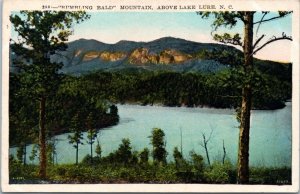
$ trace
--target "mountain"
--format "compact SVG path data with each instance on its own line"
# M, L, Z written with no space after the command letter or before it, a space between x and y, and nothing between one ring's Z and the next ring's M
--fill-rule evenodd
M100 70L105 71L136 71L134 72L165 70L179 72L186 72L197 71L209 73L213 73L242 63L243 53L239 50L231 46L220 44L194 42L182 39L170 37L166 37L148 42L138 42L122 40L114 44L108 44L94 40L81 39L68 43L68 49L55 55L52 55L51 60L54 62L62 62L64 65L60 72L68 74L79 75L86 74L91 72ZM292 63L283 63L254 59L254 66L263 72L291 82ZM19 70L13 65L13 61L17 56L12 52L10 52L10 72L16 72Z
M204 57L199 57L198 53L203 51L222 50L230 51L234 53L239 53L241 52L233 47L219 44L193 42L182 39L170 37L166 37L148 42L120 41L114 44L108 44L94 40L81 39L68 43L68 49L52 57L52 61L58 62L62 62L64 65L62 72L70 74L83 74L94 71L99 70L113 71L123 69L160 70L167 70L183 72L191 71L214 72L228 67L228 64L221 63L217 60Z

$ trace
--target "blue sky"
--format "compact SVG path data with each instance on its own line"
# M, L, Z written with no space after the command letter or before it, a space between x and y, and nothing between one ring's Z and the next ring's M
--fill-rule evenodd
M167 36L176 37L198 42L214 42L211 35L213 18L203 19L194 12L90 12L91 18L83 23L74 25L74 35L71 36L69 40L72 41L81 38L98 40L107 43L115 43L121 40L144 41L148 41ZM259 52L255 57L272 60L283 61L290 61L291 41L283 40L269 45ZM265 41L272 37L273 35L280 36L284 32L288 35L292 35L292 16L290 16L262 24L258 33L254 38L259 37L262 33L266 35ZM235 32L243 33L243 26L240 21L234 28L229 30L222 28L217 31L220 32L237 33ZM262 14L255 14L255 21L259 20ZM274 12L269 14L265 19L276 15L278 13Z
M81 24L74 26L74 36L69 39L71 40L75 40L80 38L93 39L108 43L114 43L123 40L144 41L148 41L167 36L171 36L199 42L214 42L211 35L213 18L203 19L194 12L154 12L150 13L140 12L92 12L91 15L91 19ZM283 40L269 45L259 52L255 57L272 60L283 61L290 61L291 41ZM265 42L274 35L279 36L284 32L288 35L292 35L292 16L290 16L262 24L258 33L254 38L258 37L263 34L266 34ZM243 26L241 22L234 28L229 30L222 28L218 32L243 33ZM274 12L269 14L265 19L278 15ZM261 18L261 14L255 14L255 22Z

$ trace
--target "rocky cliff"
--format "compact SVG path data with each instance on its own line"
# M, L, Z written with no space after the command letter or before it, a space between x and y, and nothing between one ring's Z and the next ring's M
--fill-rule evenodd
M135 50L129 55L129 63L132 64L138 64L136 65L145 64L181 64L191 59L192 59L192 55L185 54L181 52L174 49L170 49L164 50L158 54L156 53L150 52L148 48L139 48Z
M52 61L61 62L64 64L62 71L66 73L79 74L100 70L110 71L129 68L130 69L164 70L179 71L203 71L214 72L226 68L226 64L222 64L217 61L209 59L201 58L196 54L203 50L214 50L212 49L231 50L234 52L241 52L233 47L219 44L207 43L199 43L171 37L166 37L148 42L120 41L114 44L108 44L94 40L81 39L68 43L68 49L58 55L52 56Z

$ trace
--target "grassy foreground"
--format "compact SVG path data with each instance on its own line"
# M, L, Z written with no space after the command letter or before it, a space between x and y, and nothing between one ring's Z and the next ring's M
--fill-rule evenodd
M72 164L56 165L49 165L48 168L47 180L41 181L38 176L38 165L24 165L17 162L12 162L9 169L10 175L10 184L17 184L28 183L32 184L39 183L93 183L157 183L161 184L172 183L198 183L221 184L236 184L236 167L227 162L223 164L219 162L215 162L210 166L197 166L192 163L179 164L171 163L164 164L152 163L142 164L138 163L134 164L117 164L101 163L92 165L85 163L81 163L77 165ZM284 167L279 168L263 167L250 167L250 184L269 184L274 185L291 184L291 169Z

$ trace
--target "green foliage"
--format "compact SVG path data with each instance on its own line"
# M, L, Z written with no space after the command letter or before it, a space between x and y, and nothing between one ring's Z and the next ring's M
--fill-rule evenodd
M148 148L145 148L140 152L139 156L140 160L140 164L148 164L149 158L149 154L150 152Z
M51 61L51 56L55 55L58 51L64 51L67 47L65 42L72 33L73 22L79 23L90 17L85 12L39 11L19 11L21 12L12 14L9 19L18 36L15 40L11 39L10 48L15 57L12 60L12 64L19 70L20 89L18 95L24 96L24 97L40 105L33 110L38 110L39 114L39 129L40 157L40 173L41 178L46 178L46 165L47 161L46 148L46 125L50 123L46 123L46 105L47 99L52 98L57 93L58 87L61 82L62 76L59 71L63 64ZM10 85L15 84L10 82Z
M167 152L165 148L166 147L166 143L164 139L165 134L164 134L163 130L162 130L158 128L153 128L151 133L150 140L151 144L153 147L152 153L153 159L156 162L165 164L166 162L166 157L168 153Z
M97 138L97 143L95 151L97 155L97 157L101 158L102 149L100 144Z
M175 161L176 167L178 165L183 158L182 154L178 149L178 147L175 147L173 151L173 156Z
M239 34L238 33L233 36L227 33L222 34L224 35L215 34L213 38L215 38L213 39L219 42L226 43L224 44L230 43L230 44L242 46L241 38Z
M264 184L289 185L292 183L291 180L291 169L286 167L281 167L277 168L273 167L254 167L250 168L250 180L249 180L251 184Z
M216 31L218 28L223 26L224 27L232 28L233 27L237 24L238 20L239 19L243 20L244 14L246 12L236 12L232 11L230 12L227 11L223 12L198 12L196 13L202 16L202 18L208 18L211 14L215 18L213 23L212 26L214 27L214 31Z
M205 177L207 182L210 183L217 183L221 184L230 183L235 183L236 181L236 175L234 169L234 168L230 162L226 160L224 164L216 161L209 167L205 169L204 174Z
M145 166L138 166L140 165L130 166L105 164L89 166L91 165L72 165L68 164L62 165L56 165L48 167L48 180L60 183L161 183L198 183L221 184L236 184L236 172L231 164L213 163L212 167L208 167L204 169L204 175L200 178L196 177L195 174L190 171L177 171L174 165L170 164L159 166L152 164ZM250 170L250 184L291 185L291 169L282 167L283 168L251 167ZM19 183L26 180L38 180L37 171L39 166L31 165L22 165L16 162L10 161L10 166L9 170L11 183ZM87 157L86 162L91 161Z
M47 154L47 163L51 165L54 165L55 161L56 152L55 141L53 140L51 140L47 142L46 152Z
M22 144L18 147L17 152L17 158L20 163L23 163L23 160L25 156L24 157L25 153L25 146L26 145Z
M71 125L72 123L71 128L71 129L73 133L73 135L69 135L68 137L70 145L71 144L75 144L72 146L76 149L78 149L79 144L83 144L82 141L83 137L82 136L82 127L83 127L81 123L81 120L79 118L79 114L77 114L72 118Z
M23 86L23 95L29 96L35 99L52 95L56 92L59 83L61 79L61 75L57 72L62 66L62 64L50 62L50 56L56 54L56 52L65 50L67 47L65 43L68 39L68 37L72 32L71 28L74 22L79 23L89 18L89 16L84 12L40 11L21 11L18 13L10 15L10 20L15 30L18 34L18 41L12 40L11 47L12 51L19 57L13 60L13 64L19 68L21 74L25 74L21 78L21 82Z
M118 161L124 164L129 164L132 160L133 155L132 153L132 149L130 144L130 140L128 138L124 138L123 140L122 138L122 142L119 146L118 150L116 152L117 161Z
M88 137L87 143L91 145L91 147L94 142L95 138L97 138L97 133L96 129L89 129L87 132L87 139Z
M125 165L114 157L112 161L107 159L111 156L101 158L97 157L93 157L93 165L91 165L90 155L86 155L80 164L76 165L68 164L52 165L48 166L48 181L56 183L161 183L199 183L222 184L236 184L236 167L232 165L229 161L225 161L225 164L215 161L211 166L205 166L201 155L191 152L191 156L190 160L181 159L177 166L172 163L167 163L164 165L158 165L155 163L143 163L131 162ZM250 184L271 184L276 185L287 184L291 184L291 169L284 167L277 168L257 167L250 167ZM22 165L10 155L9 162L9 171L10 183L22 183L22 181L26 181L39 180L38 173L38 166L34 165ZM128 150L128 141L124 140L120 146L123 150ZM132 153L132 158L136 157L138 153ZM115 152L111 154L115 156L119 149ZM147 153L145 148L141 153Z
M202 156L198 154L193 151L190 152L192 166L192 170L194 173L196 177L197 181L202 181L202 179L204 171L204 160Z
M31 155L29 157L30 161L32 161L33 162L37 156L37 149L38 149L36 144L35 143L32 147Z
M94 144L96 137L97 139L97 130L95 129L96 125L95 124L96 122L94 116L92 112L90 112L86 120L86 126L88 130L87 135L87 143L90 144L90 148L91 162L92 164L93 160L92 162L93 156L93 142Z
M82 134L82 128L83 128L81 120L79 119L79 115L78 113L72 118L71 125L71 129L73 132L73 134L68 136L69 142L71 144L73 144L73 146L76 150L76 164L78 164L78 157L79 145L82 144L83 144L82 139L83 139Z
M116 105L111 105L110 108L110 114L117 116L118 116L118 109Z
M241 51L235 50L216 49L209 50L205 49L203 49L196 53L196 57L202 59L211 60L215 60L221 63L226 65L230 65L232 67L236 67L241 66L241 65L243 62L243 54Z
M117 108L112 106L109 111L109 101L129 103L133 102L143 104L161 104L169 106L179 106L184 105L189 107L200 106L207 106L219 108L236 108L240 105L241 97L242 80L253 80L253 109L275 109L283 107L285 101L291 98L291 64L284 65L276 63L257 61L254 73L247 77L238 67L231 69L224 70L214 74L192 73L156 72L133 73L129 72L96 72L80 77L76 77L66 76L56 95L47 101L47 128L52 130L48 137L65 132L69 132L73 116L79 112L82 120L86 115L93 114L95 127L97 129L117 124L119 120L117 113ZM38 119L37 104L29 99L19 95L10 95L10 133L19 135L10 135L10 145L18 145L26 140L27 144L37 142L38 136ZM14 83L10 90L10 94L17 94L20 90L20 86L19 74L11 74L11 79ZM234 57L235 54L226 54L226 51L218 51L216 50L207 55L219 55L221 60L225 63L230 60L232 64L237 59L231 60L226 55ZM88 127L82 127L81 131L88 130Z
M128 138L124 138L123 140L122 138L122 142L119 146L117 150L111 153L107 156L103 157L100 158L99 156L96 158L100 159L102 164L122 165L126 166L130 166L134 165L138 163L138 154L137 152L133 152L130 144L131 144L129 139Z
M38 121L38 116L37 105L35 101L33 101L27 96L22 95L20 91L22 87L20 80L20 74L10 74L10 85L9 90L10 94L9 103L9 124L10 128L9 130L11 135L9 135L9 142L10 146L24 144L24 143L28 144L38 139L38 127L37 129Z
M76 97L80 93L88 93L83 95L91 96L87 99L101 99L105 98L116 103L138 103L144 105L162 104L168 106L179 106L184 105L189 107L200 106L207 106L219 108L234 108L239 106L241 99L241 89L243 85L247 83L247 77L239 67L231 69L226 69L217 73L212 74L196 73L156 72L133 73L119 72L97 72L86 75L79 78L74 78L63 86L65 89L75 91ZM281 108L283 102L291 97L291 82L286 78L282 78L289 74L289 66L278 65L269 70L270 72L262 73L268 68L257 65L257 71L250 77L256 77L253 90L255 90L254 99L253 108L258 109ZM234 63L238 60L232 60L230 56L241 59L238 53L228 53L219 50L211 52L220 56L220 60L227 64L234 66L238 66L241 62ZM111 115L110 119L102 119L102 126L108 121L115 123L119 118ZM263 80L267 80L261 84L266 87L261 88L257 79ZM280 78L275 78L274 74L281 74ZM276 86L271 83L274 81L279 82ZM70 110L66 111L71 112L72 106L69 106ZM105 111L102 115L97 117L104 117ZM68 94L72 91L66 91ZM273 76L269 76L272 72Z

